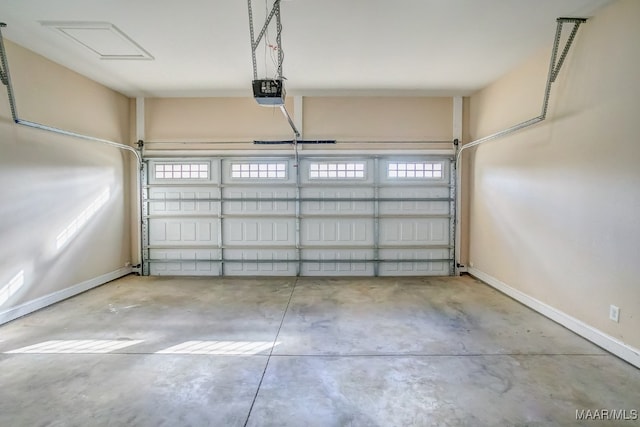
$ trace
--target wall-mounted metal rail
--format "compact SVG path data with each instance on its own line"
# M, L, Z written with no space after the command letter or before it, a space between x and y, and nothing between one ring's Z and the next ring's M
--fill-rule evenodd
M550 61L549 68L540 115L507 128L468 143L464 145L458 150L455 161L456 177L456 188L461 189L461 173L460 162L462 153L465 150L508 135L546 120L552 85L557 78L575 38L581 24L586 22L587 18L572 18L562 17L557 19L557 23L555 36ZM456 211L456 251L455 258L458 265L460 264L460 197L458 197ZM564 24L573 24L572 30L558 59L558 55Z
M463 151L467 149L484 143L507 135L540 122L546 119L552 83L554 83L564 62L577 33L579 27L582 23L586 22L586 18L558 18L556 31L552 53L549 68L548 76L543 99L541 114L535 117L505 129L476 140L462 146L458 153L457 158L459 159ZM564 23L573 23L574 27L563 49L561 56L557 59L562 33Z
M281 48L281 35L282 29L280 11L280 0L275 0L272 8L268 15L266 16L265 21L257 37L255 36L252 4L251 0L248 0L248 9L250 29L250 34L252 54L252 60L254 81L258 79L256 52L273 18L276 17L277 33L277 41L276 39L278 53L277 76L278 79L282 79L282 72L283 52Z
M16 100L9 69L8 59L4 43L2 32L2 28L6 27L6 23L0 23L0 80L6 87L13 121L19 125L83 140L110 146L133 154L136 159L138 169L137 180L137 188L141 188L141 176L143 165L142 156L140 152L134 148L128 145L105 139L78 133L23 119L19 117ZM142 239L138 239L138 253L141 264L143 259L142 248ZM138 190L137 195L137 202L140 207L139 218L142 216L142 196ZM141 235L145 230L141 229Z
M2 34L2 28L6 27L6 23L0 23L0 79L7 88L8 95L13 121L17 124L29 127L85 140L104 144L133 153L135 156L139 166L143 165L140 153L134 148L130 146L109 140L86 135L61 129L27 120L21 119L18 114L14 90L12 84L10 75L7 55Z

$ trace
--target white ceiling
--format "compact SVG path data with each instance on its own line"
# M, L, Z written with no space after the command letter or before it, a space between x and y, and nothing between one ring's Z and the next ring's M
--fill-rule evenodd
M318 95L343 94L465 95L482 88L508 71L540 48L551 46L557 16L589 17L609 0L282 0L284 72L288 94ZM1 0L0 20L9 26L3 30L4 37L129 96L250 96L252 72L247 4L244 0ZM41 25L40 21L99 21L113 24L153 56L154 60L102 60L88 49L48 27ZM265 0L253 0L257 28L264 24ZM259 58L259 76L266 74L264 58ZM275 28L269 35L275 41Z

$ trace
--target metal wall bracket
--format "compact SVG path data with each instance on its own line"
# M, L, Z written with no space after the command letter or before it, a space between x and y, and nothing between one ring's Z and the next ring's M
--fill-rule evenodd
M557 18L557 28L554 49L554 54L552 58L551 71L551 82L555 82L556 79L565 60L571 46L574 40L580 25L587 20L583 18ZM562 32L562 28L564 23L573 23L574 25L562 51L560 58L556 62L556 57L558 50L558 45L560 41L560 37Z
M2 43L2 53L3 51L2 59L3 59L1 63L0 64L0 81L6 86L8 86L9 82L8 66L7 65L5 60L6 56L5 54L4 56L4 43ZM2 28L6 27L6 23L0 23L0 28Z
M19 123L19 122L14 93L10 75L8 61L3 39L2 32L2 28L6 27L6 23L0 23L0 79L7 88L7 90L12 116L14 122Z
M277 72L277 78L282 80L282 70L283 54L281 42L281 34L282 30L280 10L280 0L275 0L272 8L270 12L267 16L264 24L260 32L256 38L255 35L253 13L252 4L252 0L248 0L248 7L250 31L252 55L253 72L254 80L258 79L256 55L256 51L275 15L277 28L276 47L278 55Z

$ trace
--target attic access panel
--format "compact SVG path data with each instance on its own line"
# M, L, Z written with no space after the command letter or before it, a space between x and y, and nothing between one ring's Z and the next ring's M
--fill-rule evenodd
M41 25L48 27L62 35L76 42L98 56L101 60L153 60L154 57L120 29L114 25L108 22L89 22L67 21L42 21Z

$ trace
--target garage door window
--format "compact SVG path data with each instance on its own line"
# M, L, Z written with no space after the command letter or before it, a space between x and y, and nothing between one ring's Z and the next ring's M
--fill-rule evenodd
M327 162L315 162L310 163L309 174L309 179L365 179L365 162L359 162L329 163Z
M278 179L287 179L286 162L261 162L259 163L232 163L231 168L231 178L243 178L248 179L255 178Z
M171 163L169 164L155 164L155 179L208 179L209 165L205 163Z
M436 162L394 162L388 163L387 174L387 178L414 178L435 179L439 179L443 177L443 167L442 163Z

